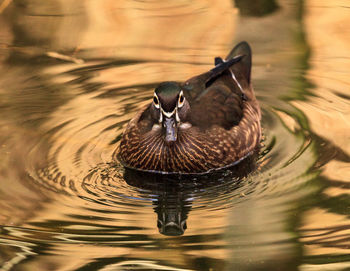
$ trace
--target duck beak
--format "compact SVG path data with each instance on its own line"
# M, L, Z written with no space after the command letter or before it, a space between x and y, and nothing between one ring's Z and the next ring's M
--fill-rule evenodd
M165 141L168 143L175 142L177 139L177 124L175 119L173 118L171 118L165 117L163 121L163 126L165 130Z

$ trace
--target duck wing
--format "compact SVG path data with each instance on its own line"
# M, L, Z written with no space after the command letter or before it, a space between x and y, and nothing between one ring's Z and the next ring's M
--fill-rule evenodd
M235 86L231 76L229 72L226 72L214 81L195 99L191 105L191 121L192 125L197 126L204 129L213 125L217 125L229 130L233 126L238 124L243 116L243 107L244 97L239 87Z
M215 60L215 68L203 74L192 78L185 82L184 87L191 106L191 123L194 125L204 129L213 125L218 125L226 129L230 129L234 126L238 124L243 116L243 110L244 102L249 101L245 93L252 91L250 84L251 56L251 50L247 42L241 42L232 50L225 60L218 57Z
M219 77L224 73L230 69L234 64L240 62L244 55L239 55L229 59L225 61L220 58L219 57L215 58L215 67L209 71L199 75L191 78L181 85L184 90L185 90L187 98L191 100L197 99L208 87L210 85Z

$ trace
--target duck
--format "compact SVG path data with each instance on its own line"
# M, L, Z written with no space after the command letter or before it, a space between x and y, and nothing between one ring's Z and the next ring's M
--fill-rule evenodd
M212 171L232 166L259 150L261 138L261 110L253 89L251 81L252 52L249 43L242 41L234 47L224 60L218 56L214 60L214 67L208 71L182 82L168 81L160 83L155 89L153 93L152 101L140 110L129 122L122 135L119 146L113 155L128 169L164 174L206 174Z

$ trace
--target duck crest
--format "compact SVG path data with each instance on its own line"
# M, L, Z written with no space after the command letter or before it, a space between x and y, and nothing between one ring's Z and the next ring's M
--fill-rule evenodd
M177 98L181 89L178 83L174 82L163 82L155 89L155 93L156 93L162 105L163 110L167 112L172 112L176 106Z
M114 154L125 167L151 172L191 174L208 172L214 169L222 168L236 163L259 148L261 135L260 119L261 115L259 105L250 82L251 58L251 52L250 47L245 41L235 47L224 60L220 57L215 58L215 67L206 72L181 83L171 81L162 83L155 89L153 102L139 112L129 123L123 134L119 148Z

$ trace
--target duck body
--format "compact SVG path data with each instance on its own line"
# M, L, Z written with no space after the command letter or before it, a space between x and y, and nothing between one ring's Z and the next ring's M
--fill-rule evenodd
M236 163L249 155L259 148L261 135L260 119L261 114L259 105L250 82L251 60L251 51L249 46L246 42L242 42L233 49L224 61L220 58L215 58L215 67L210 71L191 78L183 83L171 82L163 82L155 89L153 102L141 110L129 123L123 134L119 148L115 154L125 167L149 172L186 174L205 173L215 169L226 167Z

